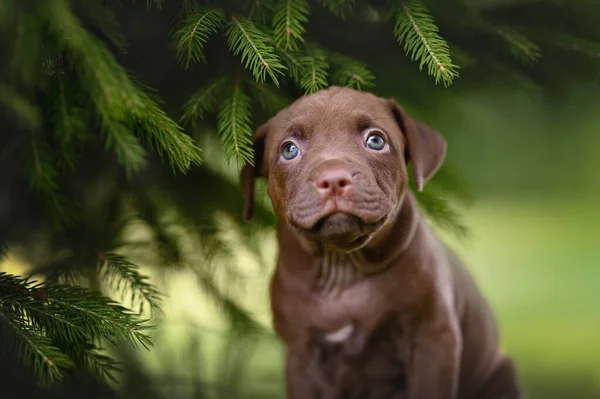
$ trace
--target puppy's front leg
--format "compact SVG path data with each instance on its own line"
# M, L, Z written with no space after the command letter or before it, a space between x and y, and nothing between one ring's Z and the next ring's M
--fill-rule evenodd
M458 384L458 379L460 368L460 360L462 348L462 340L457 321L453 315L443 320L438 319L422 323L417 329L407 370L409 399L456 399Z
M286 377L287 399L319 399L319 394L313 382L312 382L308 371L310 360L307 355L307 351L294 348L294 346L289 346L286 358L286 365L285 369L286 373Z

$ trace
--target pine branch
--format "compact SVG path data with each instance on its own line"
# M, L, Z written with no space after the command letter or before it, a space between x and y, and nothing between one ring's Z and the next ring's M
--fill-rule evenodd
M133 114L137 121L137 127L138 134L146 136L148 144L156 149L163 160L166 157L171 165L173 172L186 173L192 165L198 165L202 163L201 150L195 144L192 138L186 134L181 126L171 119L159 105L157 100L153 100L148 93L152 91L149 87L144 87L141 83L136 82L139 87L143 87L146 90L139 90L139 95L145 105L134 110Z
M127 175L129 176L142 170L147 164L147 153L135 135L131 131L127 125L111 119L103 118L103 113L100 116L100 124L105 135L105 149L112 150L117 154L117 162L124 167Z
M12 117L19 123L31 130L36 130L40 128L42 123L42 113L38 107L33 104L27 99L10 87L4 84L0 83L0 104L5 108L7 116Z
M338 53L334 53L330 55L329 59L331 63L335 68L332 77L335 84L342 86L350 87L359 90L363 90L364 88L373 87L375 77L365 64L357 60L342 55Z
M53 345L51 340L32 328L23 317L17 314L3 304L0 299L0 348L4 351L10 351L13 353L18 354L23 364L28 368L32 368L34 373L42 384L49 385L55 384L63 379L65 370L72 366L72 360Z
M269 22L274 6L273 4L274 0L252 0L243 2L248 5L247 11L244 15L248 15L248 19L261 25L265 25Z
M204 46L213 34L220 30L226 20L225 13L220 9L210 9L200 9L186 16L180 25L179 29L175 32L174 36L178 61L185 69L189 68L192 62L200 63L207 62L203 53Z
M100 349L93 345L88 345L82 348L76 348L71 355L76 365L90 372L94 375L101 381L109 381L113 383L118 383L118 382L114 374L123 370L118 366L120 363L107 356L100 353ZM68 354L70 351L66 350Z
M160 303L161 301L160 295L155 286L148 282L148 277L139 273L139 267L129 261L123 256L110 252L99 254L98 272L103 281L108 282L110 288L117 291L121 291L121 296L124 297L128 291L131 296L131 302L133 306L139 306L139 314L143 313L145 303L147 303L152 311L161 311Z
M516 58L524 62L528 63L537 61L541 55L540 48L538 45L521 33L515 30L505 26L491 28L493 31L506 42L512 55Z
M206 85L195 92L186 103L183 108L183 113L180 119L181 122L189 123L194 127L197 120L203 120L206 112L214 111L218 102L221 98L222 93L226 83L228 83L228 78L219 78L208 82Z
M250 113L250 100L244 92L240 84L236 81L233 86L231 94L221 105L218 116L217 127L217 132L221 139L226 159L230 160L235 158L243 163L253 164L253 154L252 143L250 139L252 132L250 125L251 114Z
M56 90L51 97L50 108L49 106L50 117L54 131L54 138L60 147L59 156L57 162L62 169L67 169L74 170L76 165L77 158L76 147L76 143L85 141L86 133L86 125L85 112L83 108L74 104L67 98L69 91L65 88L65 84L63 78L56 78Z
M282 47L277 45L271 35L266 37L267 41L275 47L276 51L282 59L282 61L286 68L288 76L299 86L303 75L306 69L306 64L305 55L298 51L290 51L286 50Z
M112 343L119 341L124 341L136 348L140 345L148 350L152 344L150 338L144 331L150 328L144 325L145 321L137 319L130 311L110 299L88 291L83 288L56 284L45 286L47 294L46 300L58 311L70 314L78 319L79 324L93 341L103 338Z
M329 67L326 55L324 51L316 47L312 47L308 55L303 58L304 72L300 80L300 87L307 93L313 93L328 86L328 71Z
M591 58L597 59L600 58L600 43L590 40L578 37L562 32L540 32L529 30L527 30L528 35L536 38L535 39L549 46L556 46L571 51L582 54Z
M251 88L250 93L254 101L258 103L260 107L266 111L270 115L274 115L282 109L291 104L292 100L282 92L282 90L272 87L269 85L252 82L248 82L248 86Z
M320 0L323 6L329 10L332 13L344 20L347 12L349 12L354 4L355 0Z
M202 292L222 311L224 315L228 320L230 326L234 332L243 332L246 334L255 333L264 331L264 328L258 324L249 312L238 304L218 287L211 276L205 272L194 270L199 284L202 288Z
M42 27L38 20L33 12L17 12L16 19L14 22L14 30L9 37L14 40L12 47L12 56L9 61L8 68L9 76L27 84L31 84L35 77L40 60L42 47L41 46L43 34Z
M164 6L164 0L146 0L147 8L147 9L151 9L153 5L158 9L156 10L162 10L163 4Z
M305 0L280 0L275 9L272 25L274 30L274 38L277 45L281 46L286 50L298 50L297 41L304 42L303 36L305 32L304 24L308 23L309 5Z
M404 1L396 15L396 21L394 33L398 41L413 61L418 59L420 71L427 65L429 75L434 77L436 84L441 81L445 86L451 84L454 78L458 77L458 66L454 65L452 61L447 43L439 36L438 31L439 31L427 9L421 4L420 0Z
M252 22L242 17L233 16L228 26L226 35L230 51L235 55L241 54L241 60L245 67L251 71L255 79L260 83L264 82L267 74L278 87L279 85L277 76L282 75L285 67L280 64L279 58L275 53L274 48L268 44L268 41L262 31L256 28Z
M132 128L151 143L155 145L161 157L166 153L173 169L185 173L192 164L197 164L201 162L199 151L189 136L184 133L181 127L171 120L159 106L156 99L147 93L148 88L133 80L108 50L105 45L92 36L81 24L73 14L65 0L55 0L45 8L45 14L48 18L50 30L68 54L73 66L80 76L81 82L95 104L100 124L107 138L114 147L121 161L129 172L138 170L143 166L141 146L136 144L131 133ZM128 151L125 146L132 146Z
M73 203L62 194L60 192L57 180L58 173L54 166L53 161L50 157L52 153L47 143L36 133L32 133L30 137L31 150L28 159L26 167L28 173L31 190L40 196L48 213L53 219L55 227L59 229L65 225L71 223L78 215Z
M421 192L417 190L413 190L419 204L427 216L431 219L433 223L437 225L441 228L453 234L460 239L464 239L468 237L469 231L467 227L461 219L461 215L450 205L446 197L439 193L435 193L430 190L425 190Z

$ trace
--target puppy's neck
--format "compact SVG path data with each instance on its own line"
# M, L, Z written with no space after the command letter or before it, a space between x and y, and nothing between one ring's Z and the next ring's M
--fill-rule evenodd
M414 196L408 191L400 203L399 208L390 220L369 242L365 247L351 252L345 252L309 241L295 233L297 243L315 260L313 274L320 291L335 293L370 275L382 273L399 257L408 249L413 241L421 223L421 217Z

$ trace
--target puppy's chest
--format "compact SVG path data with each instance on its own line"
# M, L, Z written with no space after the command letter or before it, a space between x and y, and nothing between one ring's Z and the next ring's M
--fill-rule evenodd
M333 252L329 252L319 260L317 277L311 287L311 304L304 309L311 313L313 321L318 327L330 331L339 329L355 321L360 320L362 325L369 329L379 323L380 315L384 314L389 302L385 297L385 290L381 290L377 282L381 277L365 275L357 270L356 260L349 256Z

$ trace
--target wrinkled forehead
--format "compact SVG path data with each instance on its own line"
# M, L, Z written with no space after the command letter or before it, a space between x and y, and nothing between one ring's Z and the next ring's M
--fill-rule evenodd
M329 140L338 138L345 133L350 133L370 127L377 127L388 131L395 128L394 118L384 100L369 93L342 90L338 91L328 90L301 98L274 118L272 128L272 142L275 143L290 135L306 140Z

